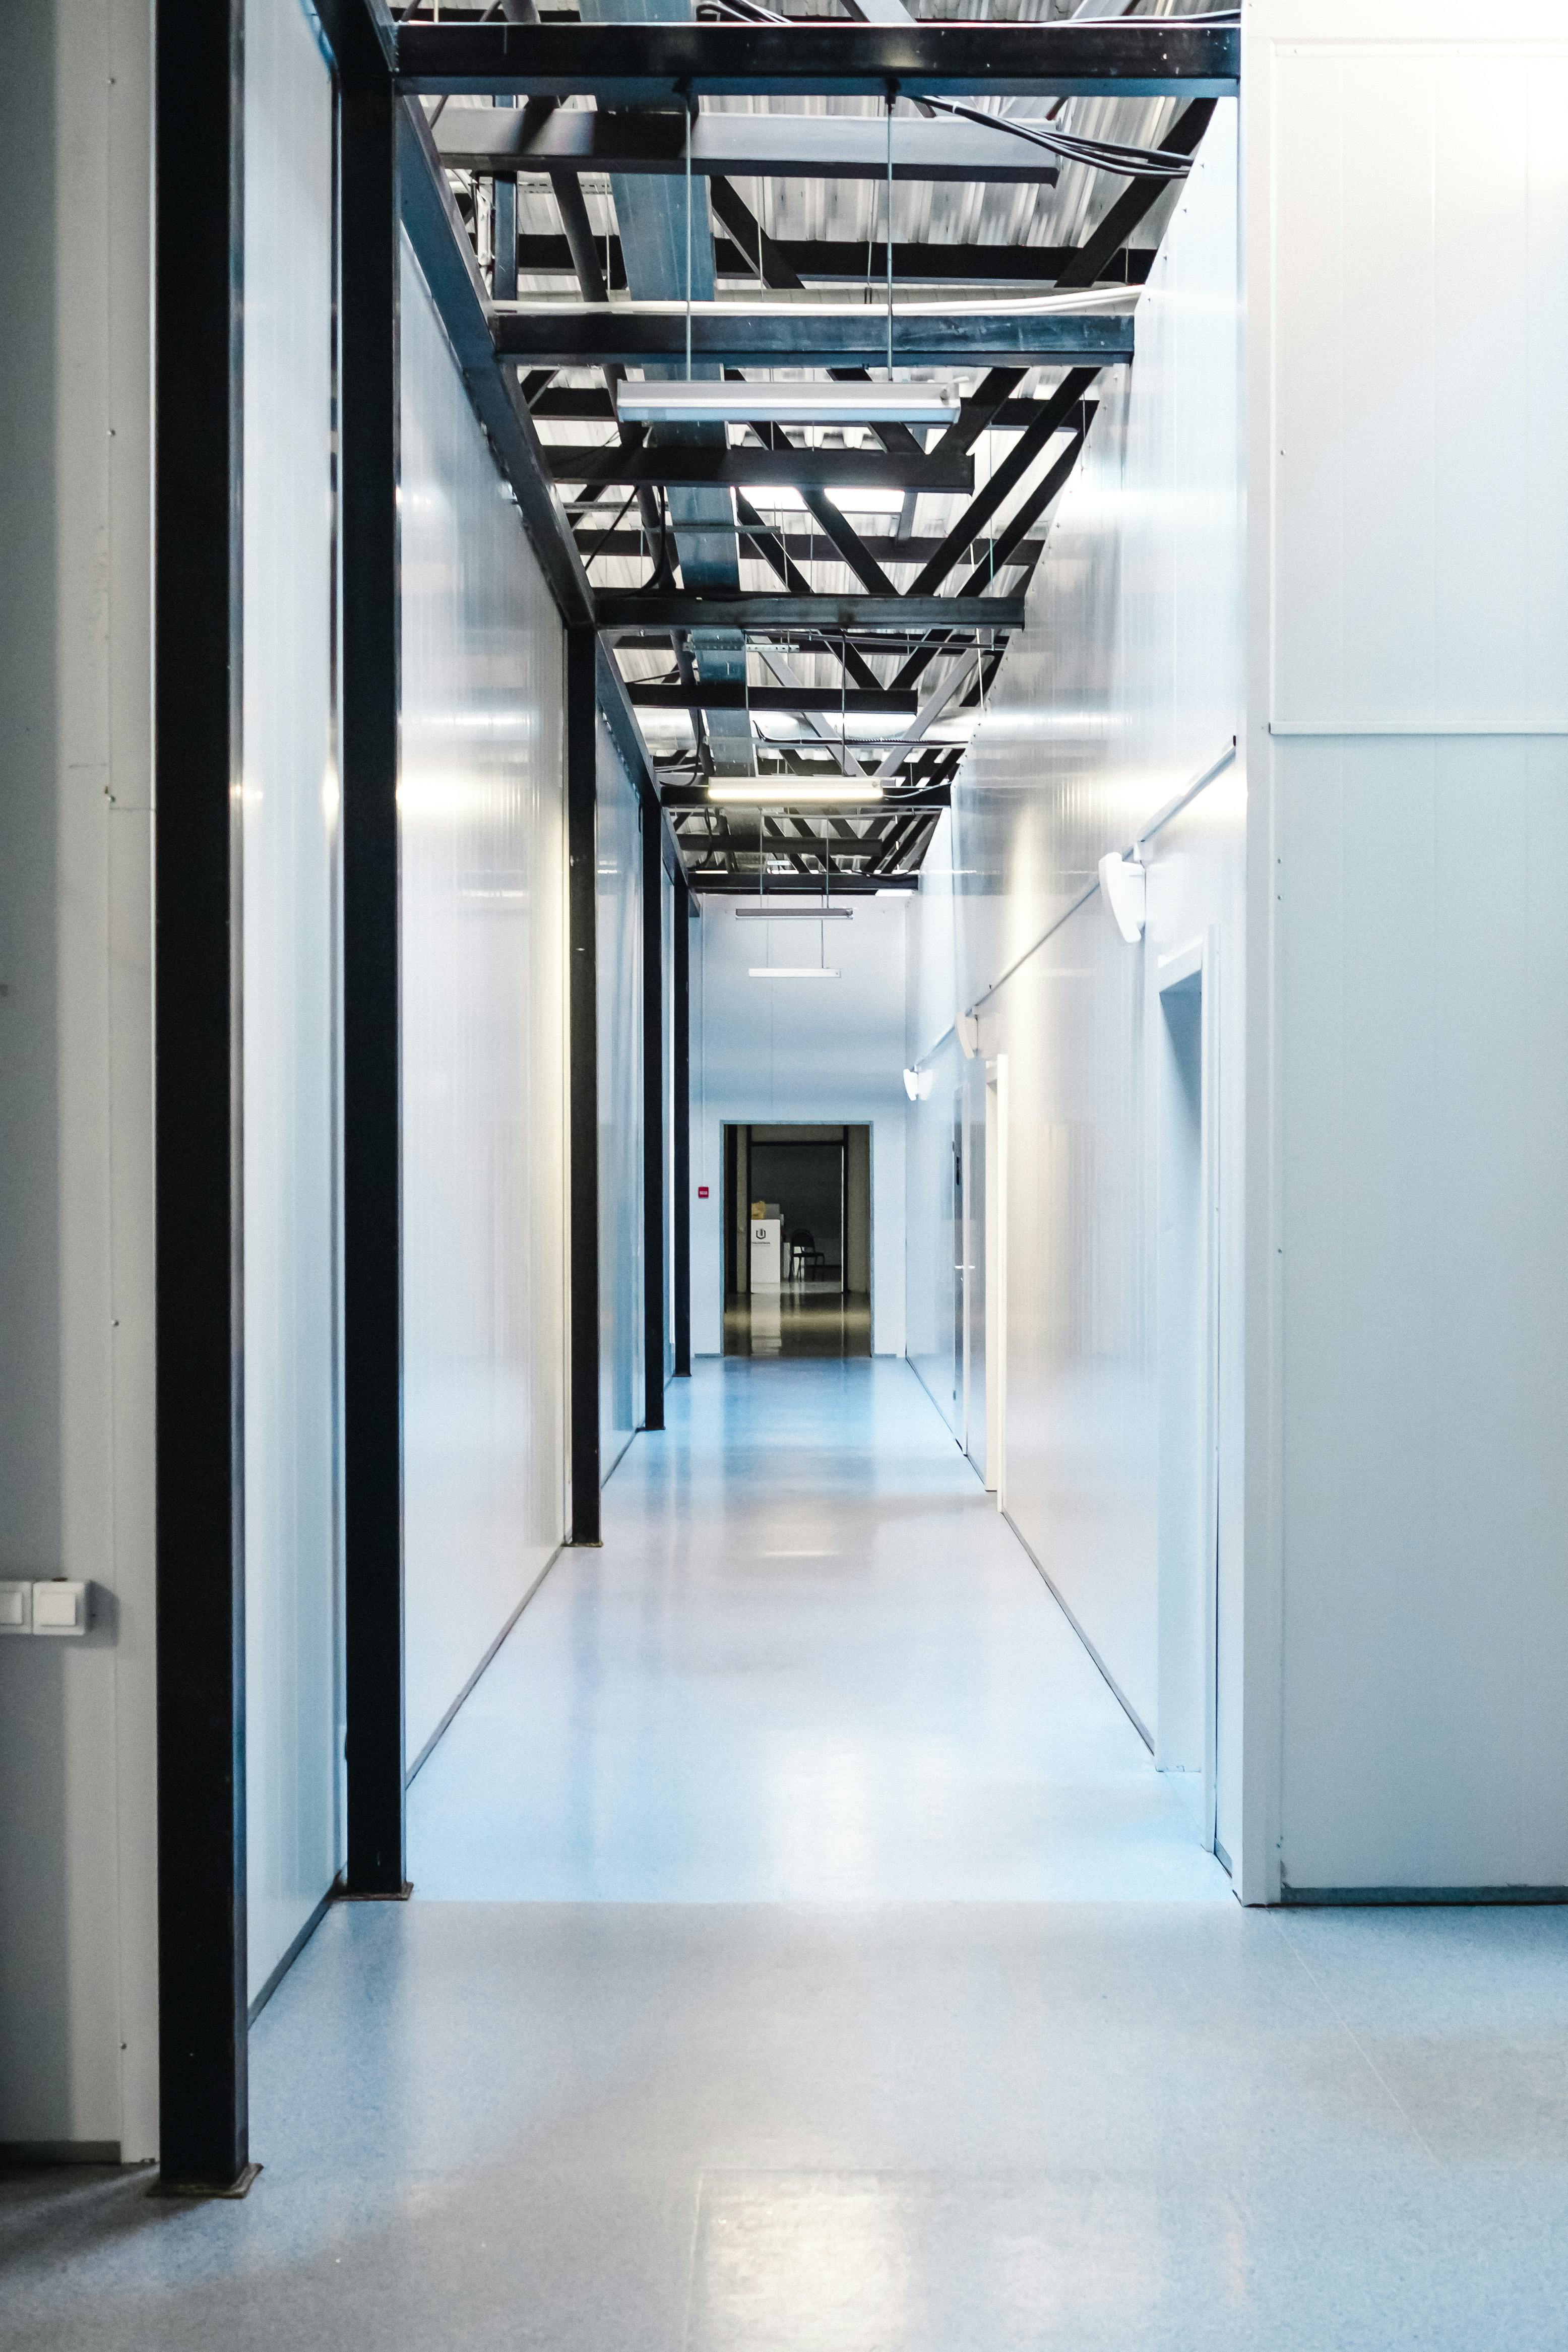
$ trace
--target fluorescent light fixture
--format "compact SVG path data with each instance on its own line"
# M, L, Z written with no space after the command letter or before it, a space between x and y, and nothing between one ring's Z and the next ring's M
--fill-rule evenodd
M770 423L785 425L905 424L939 426L956 422L959 413L958 394L950 387L934 384L805 383L785 383L664 382L622 383L616 391L617 418L626 423L678 424L700 422Z
M737 919L770 920L798 919L817 921L827 919L852 919L852 909L841 907L824 907L808 901L795 905L773 906L763 904L750 904L736 907Z
M1136 858L1123 858L1113 851L1100 859L1098 870L1102 892L1124 941L1135 945L1143 937L1146 915L1146 869Z
M841 975L837 968L815 967L748 967L748 976L768 979L836 979Z
M770 806L799 805L808 803L864 804L883 799L883 787L867 779L852 779L839 773L821 777L800 776L779 776L710 783L706 796L712 802Z

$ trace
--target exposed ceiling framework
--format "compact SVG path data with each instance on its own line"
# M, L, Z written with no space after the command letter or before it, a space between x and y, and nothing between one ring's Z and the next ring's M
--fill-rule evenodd
M404 214L486 427L558 590L605 638L645 737L689 881L701 890L911 887L1003 655L1106 378L1133 359L1136 294L1216 98L1235 91L1237 16L1136 0L993 0L994 16L959 22L936 0L821 0L819 16L742 0L699 0L689 22L617 23L615 0L536 10L535 0L414 0L396 35L411 163L423 184ZM940 429L883 422L643 424L620 421L615 394L628 380L690 376L708 385L822 383L938 382L958 394L956 419Z

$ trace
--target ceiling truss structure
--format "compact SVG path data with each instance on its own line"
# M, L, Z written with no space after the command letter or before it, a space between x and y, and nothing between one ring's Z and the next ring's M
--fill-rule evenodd
M1024 604L1053 507L1083 448L1107 371L1133 360L1134 294L1148 277L1163 199L1194 152L1218 98L1235 92L1239 38L1234 12L991 23L921 21L880 0L872 23L757 13L765 22L605 23L509 0L462 8L414 0L395 31L404 125L404 216L482 418L562 606L599 630L631 732L643 714L663 804L695 889L810 893L911 888ZM890 367L956 391L954 421L932 430L902 424L648 425L619 422L615 395L631 370L738 383L877 382ZM923 224L936 205L1013 204L1009 235L929 236ZM811 226L863 217L867 235L773 233L813 186ZM654 215L671 251L650 265ZM845 798L813 806L826 777Z

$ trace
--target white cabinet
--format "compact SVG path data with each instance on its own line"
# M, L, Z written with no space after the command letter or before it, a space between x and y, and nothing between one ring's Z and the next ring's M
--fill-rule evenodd
M752 1290L778 1290L781 1284L781 1220L775 1217L752 1220L750 1227L750 1283Z

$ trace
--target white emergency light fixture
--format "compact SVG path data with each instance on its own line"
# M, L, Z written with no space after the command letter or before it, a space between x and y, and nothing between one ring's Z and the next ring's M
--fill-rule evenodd
M1143 937L1146 917L1146 867L1135 857L1124 858L1113 851L1100 859L1098 870L1102 892L1124 941L1135 945Z

